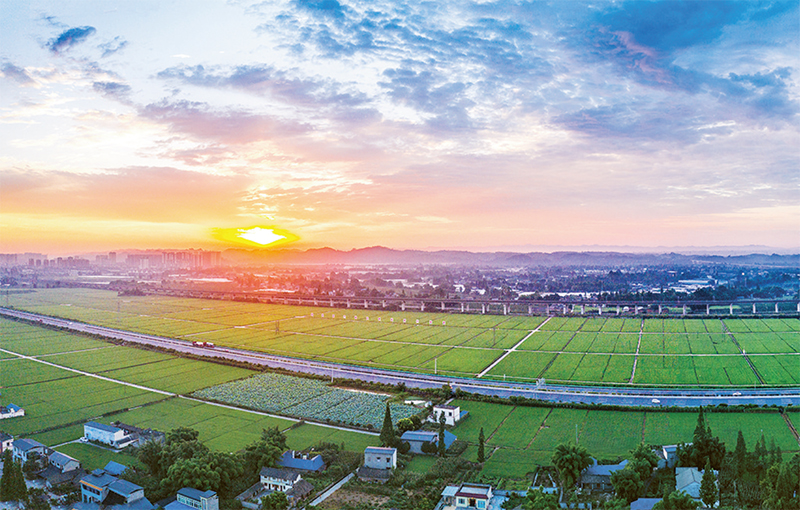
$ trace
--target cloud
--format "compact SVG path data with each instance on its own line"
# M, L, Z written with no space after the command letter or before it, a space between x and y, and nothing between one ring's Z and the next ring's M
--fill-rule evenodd
M34 85L35 81L30 76L24 68L19 67L7 62L0 67L0 71L4 77L12 80L24 86Z
M108 98L123 102L129 102L129 98L131 90L130 86L124 83L108 81L98 81L93 83L93 89Z
M122 50L128 46L128 41L121 38L122 37L116 36L112 41L99 45L98 48L102 50L101 58L105 58L114 54Z
M48 42L47 47L54 53L58 53L63 50L68 49L82 42L95 33L96 29L91 26L84 26L71 28L63 32L57 37Z
M172 131L187 134L205 140L233 144L244 144L253 142L291 137L308 131L311 128L297 121L283 120L274 116L253 114L248 112L229 108L222 110L213 110L205 103L181 101L173 102L163 100L157 103L149 104L140 110L140 115L147 119L168 125Z
M343 6L336 0L296 0L296 5L302 9L324 18L335 19L341 19L345 16Z

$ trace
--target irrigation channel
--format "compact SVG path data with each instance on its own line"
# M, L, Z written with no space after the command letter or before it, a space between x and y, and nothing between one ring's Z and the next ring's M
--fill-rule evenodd
M800 406L800 387L771 388L722 387L716 388L654 388L630 386L624 387L561 385L541 385L414 373L302 359L224 347L211 348L194 346L192 342L126 331L0 307L0 314L76 332L98 335L111 339L157 347L209 358L219 358L303 373L389 384L404 383L407 387L422 388L440 388L444 383L471 393L504 397L518 396L552 402L575 403L592 403L615 406L665 407L686 407L726 405L789 406Z

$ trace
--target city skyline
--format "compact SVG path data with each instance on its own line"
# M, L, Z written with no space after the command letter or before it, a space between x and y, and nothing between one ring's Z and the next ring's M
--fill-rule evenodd
M0 252L82 253L141 248L221 250L283 240L285 248L331 247L344 250L379 245L397 249L462 249L492 251L511 248L609 246L649 247L761 245L789 250L800 246L797 68L800 57L800 11L798 2L728 2L530 3L518 2L428 3L310 1L253 3L245 2L20 3L0 0L3 29L0 33Z

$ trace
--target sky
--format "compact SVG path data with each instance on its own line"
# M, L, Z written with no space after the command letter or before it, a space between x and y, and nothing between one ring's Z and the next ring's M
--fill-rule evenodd
M791 2L369 1L330 0L264 1L0 1L0 252L68 253L136 248L227 248L281 240L284 247L348 249L380 245L400 249L467 249L483 251L548 246L767 246L785 249L800 247L800 97L800 2Z

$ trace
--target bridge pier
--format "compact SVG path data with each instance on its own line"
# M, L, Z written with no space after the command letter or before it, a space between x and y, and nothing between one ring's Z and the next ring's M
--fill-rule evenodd
M685 316L687 312L687 308L685 304L684 304L682 308L682 315L684 315Z
M405 302L401 302L401 311L405 311L406 307Z
M585 312L585 305L583 304L581 304L581 312L580 312L582 316Z
M618 304L616 307L616 314L617 316L620 315L620 307Z
M602 310L603 306L601 303L598 308L598 315L602 315Z
M381 307L385 309L386 307L386 302L387 301L383 300L381 302Z
M528 315L532 315L533 313L532 309L532 305L529 304L528 307Z
M349 299L347 300L346 301L346 305L348 309L351 308L351 303Z
M368 307L368 303L366 299L364 301L364 308L367 309Z
M752 313L755 314L756 314L756 305L754 302L752 305Z
M508 315L508 305L504 303L503 306L503 315Z
M481 307L482 309L481 313L484 314L486 313L486 307L485 303L481 303Z
M729 311L730 315L733 315L733 304L730 304L729 307Z
M333 299L330 299L330 307L332 308L334 307L334 303Z
M463 302L460 303L461 312L464 313L465 311L465 306Z
M420 311L423 312L424 312L425 308L425 304L424 301L421 301L420 304Z
M550 307L549 302L546 306L546 315L550 316Z
M661 315L662 311L662 305L658 305L658 314Z
M706 315L710 315L710 306L708 303L706 306Z
M776 314L779 313L778 302L776 302L775 305L775 312Z
M567 314L567 305L563 305L562 314L565 315Z
M445 302L441 302L441 311L444 312L445 310Z

